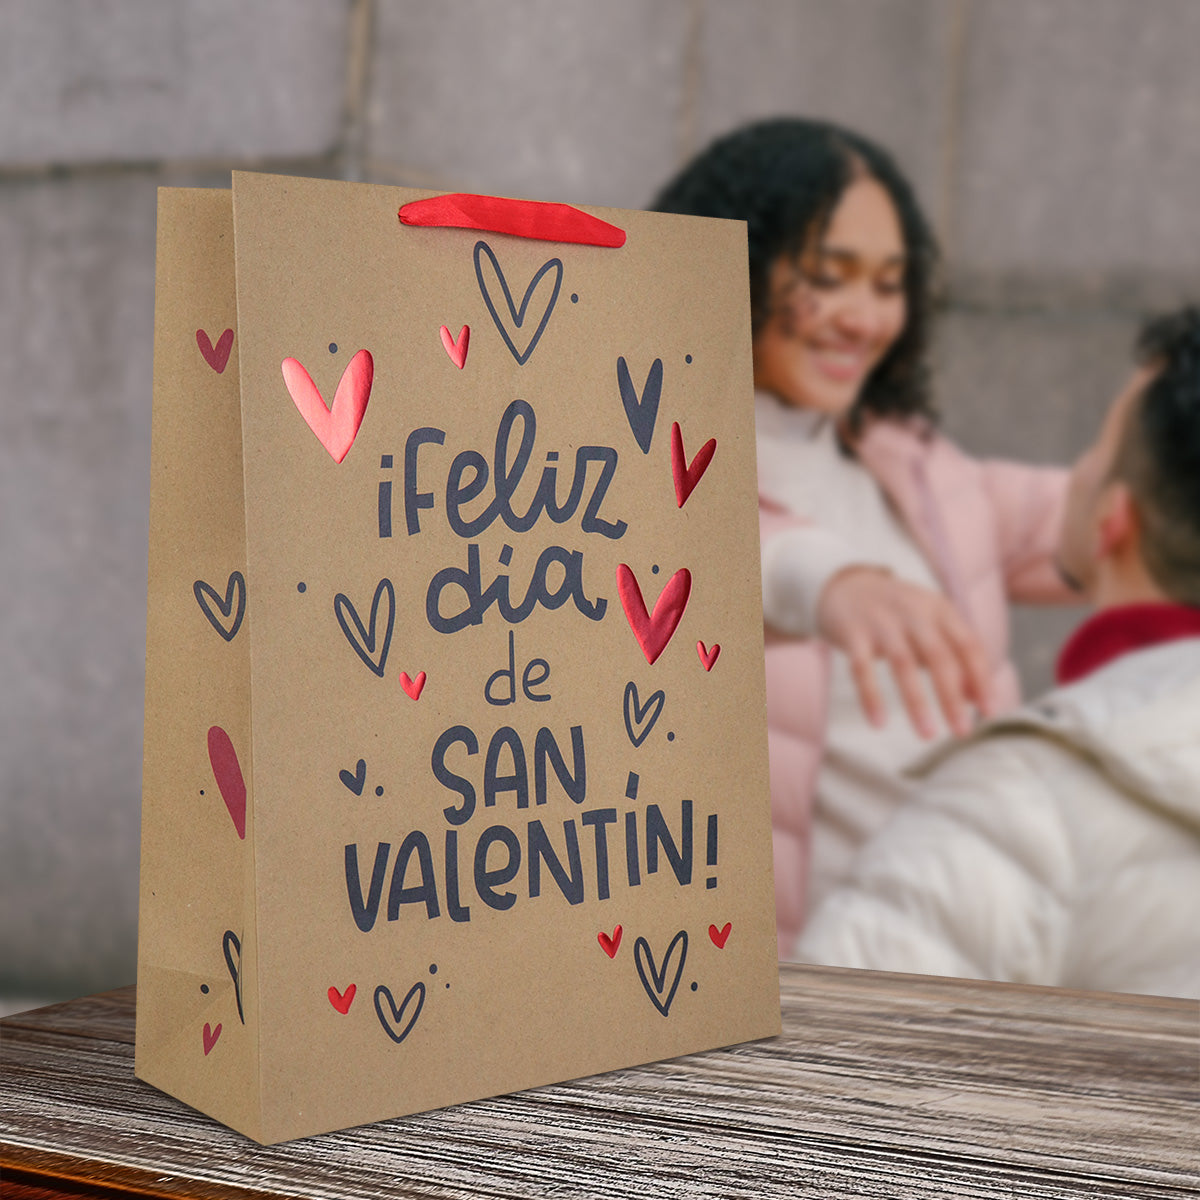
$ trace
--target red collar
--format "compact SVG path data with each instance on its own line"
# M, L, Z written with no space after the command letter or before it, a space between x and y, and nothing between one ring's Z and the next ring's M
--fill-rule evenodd
M1078 627L1062 648L1057 662L1056 677L1060 685L1073 683L1128 652L1181 638L1200 637L1200 609L1172 603L1139 603L1100 610Z

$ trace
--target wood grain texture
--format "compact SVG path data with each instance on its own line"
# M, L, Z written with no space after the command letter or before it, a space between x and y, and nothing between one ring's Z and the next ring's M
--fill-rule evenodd
M1200 1191L1200 1005L1192 1001L1085 993L789 965L781 966L784 1030L782 1037L273 1147L260 1147L133 1078L134 989L130 988L11 1017L1 1023L0 1164L28 1186L91 1179L114 1194L220 1197L600 1197L1024 1197L1195 1197Z

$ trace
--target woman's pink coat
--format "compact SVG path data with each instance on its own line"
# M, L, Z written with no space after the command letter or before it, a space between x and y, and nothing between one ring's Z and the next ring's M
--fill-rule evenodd
M1009 603L1067 603L1078 599L1062 582L1052 563L1068 484L1066 470L970 458L944 437L893 421L876 420L854 446L856 455L890 498L952 603L980 637L990 665L993 710L1013 708L1020 700L1018 677L1009 655ZM814 791L824 749L829 687L829 647L818 640L780 636L765 630L768 729L777 923L781 957L788 953L804 923ZM763 544L774 534L803 519L763 497L760 501L760 532Z

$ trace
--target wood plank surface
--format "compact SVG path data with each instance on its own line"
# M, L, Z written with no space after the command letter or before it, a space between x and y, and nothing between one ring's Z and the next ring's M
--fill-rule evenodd
M84 1179L104 1195L342 1198L579 1197L1077 1197L1168 1198L1200 1195L1200 1003L861 972L785 964L781 968L784 1034L777 1038L272 1147L261 1147L133 1078L134 991L131 987L0 1021L0 1164L17 1195L72 1193Z

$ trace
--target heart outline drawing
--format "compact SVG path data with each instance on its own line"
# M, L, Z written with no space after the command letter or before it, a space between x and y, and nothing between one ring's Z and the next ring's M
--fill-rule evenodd
M440 338L447 355L457 368L463 370L469 349L470 327L464 324L456 341L448 327L443 324L440 328Z
M712 460L717 447L716 438L710 438L697 452L689 465L684 449L680 424L675 421L672 425L671 442L672 473L678 508L682 508L702 478Z
M652 613L647 610L639 584L631 568L623 563L618 565L616 573L618 591L627 620L648 663L652 666L669 643L681 620L690 596L691 574L687 568L678 569L666 584L655 603Z
M611 936L603 930L597 934L598 943L609 958L613 960L619 949L624 928L619 924L615 926Z
M327 993L330 1003L342 1015L347 1015L356 994L356 984L350 983L344 992L339 991L335 986L331 985Z
M481 240L476 243L473 256L476 276L482 297L503 340L519 365L524 365L540 340L556 304L562 283L564 270L562 260L555 257L544 263L534 275L525 291L519 310L515 304L506 279L495 254L487 243ZM481 255L486 255L501 287L508 312L516 329L523 329L531 300L541 280L550 272L554 271L554 281L551 294L534 333L523 351L519 351L492 298L485 276Z
M245 840L247 792L237 753L227 732L215 724L207 731L207 745L210 764L222 798L232 820L239 839Z
M649 454L657 419L663 380L663 364L661 358L656 358L650 368L640 398L635 387L625 357L618 357L617 364L618 385L625 413L632 432L638 445L644 454Z
M234 331L231 327L225 329L214 346L207 332L202 328L196 330L196 339L198 347L207 364L218 374L222 374L227 366L234 339Z
M336 389L332 405L327 406L321 393L304 366L295 358L285 358L281 365L284 381L292 401L311 430L337 464L344 460L356 438L369 401L373 380L373 358L367 350L361 349L353 357L344 370Z
M634 748L638 748L648 737L660 715L665 702L665 692L660 689L649 696L644 705L640 705L640 699L636 683L632 680L626 683L624 695L624 716L626 732ZM635 728L643 723L647 722L640 731L635 733Z
M635 964L644 989L656 1008L663 1016L667 1017L681 979L687 955L688 937L686 930L681 929L673 937L663 958L661 968L656 966L653 953L646 938L639 936L635 943ZM666 988L667 976L672 958L677 946L682 948L669 989ZM665 1000L661 998L665 990L666 994Z
M334 600L335 615L346 638L361 660L381 679L385 676L386 662L395 623L395 594L391 580L385 577L378 582L372 601L369 630L364 626L352 601L343 593L337 593ZM385 597L387 601L386 629L381 638L378 663L372 656L376 652L377 636L377 622L381 600ZM356 629L351 630L350 621ZM349 622L346 615L348 609Z
M356 796L361 796L364 788L366 776L366 764L364 759L360 758L353 773L346 769L340 769L339 778L343 785Z
M426 988L423 981L418 981L409 990L398 1009L392 994L386 985L381 984L375 989L374 998L375 1010L381 1026L392 1041L398 1044L402 1043L410 1033L421 1013L426 995ZM414 996L417 996L415 1009L405 1023L402 1019ZM391 1022L386 1015L381 1002L385 999L391 1011ZM398 1034L394 1026L400 1029Z
M193 585L193 592L204 615L226 642L231 642L239 630L244 616L246 604L246 586L243 574L237 569L230 574L224 598L206 581L196 580ZM210 601L215 605L220 617L227 619L233 615L232 625L227 629L210 606ZM236 614L234 608L235 593L237 602Z

